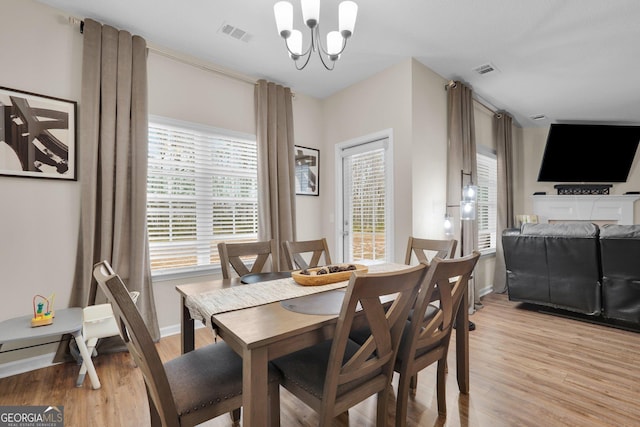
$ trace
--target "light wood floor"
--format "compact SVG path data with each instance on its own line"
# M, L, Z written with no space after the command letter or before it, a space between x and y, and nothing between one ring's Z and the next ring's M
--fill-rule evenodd
M523 309L516 303L509 302L505 295L489 295L482 300L486 306L471 317L478 327L470 336L471 368L471 393L463 396L458 392L455 377L454 349L450 350L447 396L448 417L438 418L435 396L435 368L431 367L420 373L418 395L411 400L409 408L409 426L463 426L467 427L558 426L640 426L640 334L582 322ZM91 390L87 379L83 388L74 387L78 367L72 364L59 365L7 378L0 379L0 405L64 405L66 426L140 427L149 424L147 402L142 377L126 352L113 355L102 355L95 359L96 368L102 383L101 390ZM281 414L283 426L314 426L317 422L316 414L283 389ZM371 398L349 411L349 420L341 419L336 426L372 426L375 412L375 401ZM161 339L158 348L163 361L179 355L179 336ZM210 331L201 328L197 334L197 346L212 342ZM224 415L204 425L209 426L229 426L229 417Z

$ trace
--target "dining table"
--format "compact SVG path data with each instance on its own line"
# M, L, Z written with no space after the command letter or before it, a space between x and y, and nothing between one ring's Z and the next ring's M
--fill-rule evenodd
M220 279L176 285L176 289L181 297L181 348L183 353L193 351L195 344L195 321L201 321L243 358L243 425L266 426L268 419L268 393L267 374L269 361L279 357L322 342L333 337L347 281L320 286L300 286L290 276L249 284L243 283L241 278ZM468 316L467 305L462 303L456 317L456 364L457 380L460 392L469 394ZM410 266L402 264L384 263L369 266L369 272L399 271Z

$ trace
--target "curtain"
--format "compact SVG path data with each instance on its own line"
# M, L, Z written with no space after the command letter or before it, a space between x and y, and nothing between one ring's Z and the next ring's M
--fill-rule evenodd
M279 269L279 265L285 265L281 248L282 242L296 239L294 174L295 170L292 101L291 89L263 80L258 80L255 91L258 164L258 240L275 239L278 253L273 256L275 270Z
M496 255L494 281L494 292L503 293L507 290L506 283L506 269L503 248L501 238L503 229L514 227L513 174L512 117L505 113L499 113L494 116L496 135L497 167L497 214L496 237Z
M146 222L146 195L148 128L146 40L86 18L84 25L81 103L79 113L79 172L81 188L81 216L75 278L71 296L71 306L85 306L106 301L104 295L98 290L93 274L93 264L106 259L121 277L130 291L140 291L137 305L154 339L160 338L151 280Z
M447 213L454 217L454 224L460 224L460 231L456 230L456 237L459 241L460 255L467 255L477 248L477 221L460 221L460 202L462 198L462 189L465 185L474 183L477 173L476 151L473 96L472 89L458 81L449 83L448 87L448 131L449 137L447 155ZM476 306L482 306L475 290L475 282L472 278L469 282L468 294L469 312L474 313Z

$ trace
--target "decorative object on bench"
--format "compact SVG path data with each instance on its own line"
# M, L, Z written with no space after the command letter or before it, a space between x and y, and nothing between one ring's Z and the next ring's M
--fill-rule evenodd
M51 299L45 297L41 295L35 295L33 298L33 317L31 320L31 327L45 326L53 323L54 319L53 305L54 295L50 297ZM46 311L45 308L45 302L46 304Z

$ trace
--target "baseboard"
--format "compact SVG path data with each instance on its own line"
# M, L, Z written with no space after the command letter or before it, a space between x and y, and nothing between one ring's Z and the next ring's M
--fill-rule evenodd
M493 293L493 288L492 286L488 286L484 288L478 290L479 297L482 297L487 295L491 293Z

